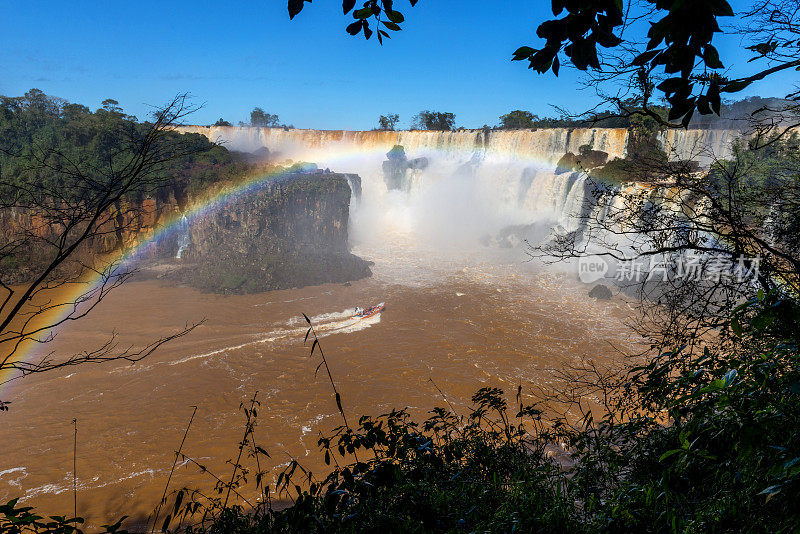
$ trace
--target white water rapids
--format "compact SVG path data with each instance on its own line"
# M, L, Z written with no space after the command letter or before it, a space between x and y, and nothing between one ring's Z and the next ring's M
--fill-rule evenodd
M626 156L627 130L610 128L440 132L420 131L330 131L237 127L183 127L180 131L199 133L235 151L252 152L267 149L274 159L312 162L334 171L356 173L362 178L363 200L352 206L350 236L355 250L373 253L409 254L413 257L434 255L438 264L456 250L458 255L477 248L478 241L511 225L541 225L542 238L553 229L574 230L579 223L578 216L593 208L592 187L577 173L555 173L556 164L568 151L576 155L582 146L607 153L610 159ZM729 156L731 142L741 134L734 130L673 130L661 134L660 139L668 154L677 159L693 159L706 166L713 159ZM428 164L424 170L409 171L406 190L389 190L383 178L382 164L393 145L402 145L408 159L425 158Z

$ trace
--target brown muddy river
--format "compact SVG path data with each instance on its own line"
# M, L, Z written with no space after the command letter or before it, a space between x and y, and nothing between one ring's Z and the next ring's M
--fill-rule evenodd
M262 405L254 437L270 453L274 475L294 457L318 474L325 468L316 439L340 424L339 416L327 376L313 374L319 362L303 344L305 312L316 324L346 411L353 418L404 407L423 418L432 407L446 405L431 378L457 409L463 409L478 387L501 386L511 398L521 383L524 391L554 383L556 371L588 357L611 366L623 365L619 351L634 352L636 340L623 322L633 311L619 296L609 301L591 300L571 267L558 272L528 262L523 248L482 247L482 237L509 225L539 222L544 236L555 226L575 229L570 215L585 206L586 189L551 171L562 152L541 141L541 157L508 159L505 148L476 161L472 149L475 140L465 138L470 150L448 152L412 143L409 157L428 156L430 167L407 183L407 191L388 191L381 173L386 146L367 156L333 144L321 165L361 175L364 199L351 203L350 238L354 253L375 262L373 277L356 282L241 296L206 295L188 287L167 286L158 280L131 282L115 291L86 319L64 326L49 348L63 354L95 348L118 331L120 346L141 346L203 318L205 322L188 335L168 344L137 364L114 363L70 368L16 381L2 390L3 400L12 400L11 410L0 415L0 499L18 496L49 514L72 514L73 419L77 419L78 513L96 526L124 515L145 519L159 502L173 459L193 408L199 408L182 451L227 478L244 427L239 405L257 391ZM180 464L169 486L213 490L214 480L190 464ZM378 316L357 322L352 319L355 306L366 307L385 301L386 309Z
M234 456L244 423L238 405L258 391L262 406L256 431L257 443L269 451L276 468L295 457L317 472L324 470L315 440L340 423L327 377L313 375L319 358L309 358L302 312L308 314L317 326L348 414L378 414L395 407L408 407L418 415L444 402L429 380L433 378L456 408L467 404L472 393L483 385L499 386L512 395L519 383L525 388L553 381L553 371L586 356L610 361L615 347L628 348L634 342L622 320L631 313L629 305L618 298L600 303L586 297L587 288L572 280L574 276L537 270L516 256L492 262L471 258L429 261L389 248L364 255L376 261L374 277L345 286L339 284L240 296L220 296L151 281L131 282L113 293L90 317L61 330L52 348L59 351L77 351L101 344L113 330L119 331L121 343L141 344L202 318L206 321L191 334L167 344L141 363L82 366L20 380L4 390L4 397L13 401L10 411L1 415L0 499L17 497L54 515L72 513L72 474L73 418L78 423L78 511L94 526L121 516L146 517L159 501L176 449L195 404L198 410L183 451L218 473L230 473L224 461ZM214 481L191 465L180 465L170 487L186 486L211 489ZM383 301L388 305L380 315L357 323L351 318L354 305L367 306Z

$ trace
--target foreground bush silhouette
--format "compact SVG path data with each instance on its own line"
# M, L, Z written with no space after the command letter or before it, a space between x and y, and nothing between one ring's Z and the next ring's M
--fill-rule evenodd
M294 461L278 477L278 493L292 498L294 504L283 510L237 506L208 508L196 501L184 506L183 520L202 511L204 520L183 530L190 532L795 532L800 526L800 433L794 423L800 418L800 366L798 351L800 312L791 300L759 292L759 296L737 307L722 337L696 354L684 348L662 354L626 371L619 382L604 386L610 400L598 419L587 409L578 425L562 417L545 418L536 405L523 406L518 389L515 408L510 410L499 388L482 388L473 397L474 409L462 418L452 409L435 408L427 420L418 424L402 409L374 418L363 416L353 430L346 423L318 442L331 472L321 481ZM557 462L546 453L562 443L567 451Z
M561 492L559 466L547 457L539 441L533 441L524 426L524 420L537 428L541 420L538 410L531 406L520 406L518 411L509 409L498 388L483 388L474 395L475 409L464 418L438 407L422 425L414 422L405 410L395 410L377 417L360 417L357 428L337 427L331 436L318 440L326 463L333 466L331 472L321 481L294 461L278 477L278 493L293 498L294 504L283 510L258 509L253 511L237 506L217 509L206 523L187 528L186 532L354 532L371 531L410 532L453 531L461 529L507 531L535 526L537 530L559 532L577 528L577 519ZM186 519L199 511L196 500L185 505Z
M32 507L22 506L17 506L18 499L14 499L0 506L0 532L10 534L34 533L61 534L81 533L82 531L79 527L85 522L81 517L69 518L62 516L52 516L44 517L37 514ZM127 534L127 530L121 529L121 524L128 517L124 516L114 524L104 525L94 531L102 534Z

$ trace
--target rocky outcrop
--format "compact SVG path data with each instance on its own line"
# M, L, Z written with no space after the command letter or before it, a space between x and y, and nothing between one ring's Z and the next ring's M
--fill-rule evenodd
M298 162L291 165L286 172L293 175L320 175L342 177L346 180L350 188L353 200L357 203L360 202L362 195L362 188L361 179L358 174L350 173L332 173L329 167L323 170L318 168L318 164L306 162Z
M400 145L396 145L386 154L387 160L382 163L382 170L387 189L392 190L408 190L410 186L412 172L424 170L428 165L428 159L423 157L409 160L406 155L404 147Z
M579 171L588 171L596 168L605 165L608 159L608 153L603 151L595 150L589 145L584 145L579 148L579 153L575 154L568 152L558 161L555 172L557 174L562 174L566 172Z
M348 252L348 222L352 183L361 183L356 175L345 175L321 171L282 175L260 186L254 191L238 194L218 210L197 216L189 223L190 243L182 253L188 265L178 273L183 280L201 289L218 292L253 292L296 287L332 282L340 283L370 276L369 263Z
M610 288L603 284L599 284L594 287L588 293L589 297L594 298L598 300L610 300L612 297L612 292Z
M63 264L64 275L79 270L83 264L93 265L96 259L113 257L122 251L147 242L147 247L139 247L135 258L144 276L167 277L213 292L252 292L354 280L371 275L369 263L348 252L348 225L351 194L360 198L361 180L357 174L335 174L315 167L284 175L235 194L218 208L190 217L193 207L203 206L205 196L215 197L225 193L217 189L205 192L202 198L187 198L168 189L136 202L123 201L100 219L104 221L95 236L76 252L72 264ZM58 224L34 212L9 208L0 210L0 246L24 235L34 236L29 246L0 263L2 282L8 284L28 283L50 260L53 247L47 244L60 229ZM165 225L174 230L160 232Z

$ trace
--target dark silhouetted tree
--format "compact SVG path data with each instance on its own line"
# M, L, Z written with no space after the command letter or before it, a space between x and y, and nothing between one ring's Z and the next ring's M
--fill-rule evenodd
M262 108L256 107L251 112L250 117L250 122L251 126L264 127L274 127L279 125L279 119L278 115L266 113Z
M395 130L396 126L399 121L399 115L395 114L391 114L384 116L382 114L379 118L379 130L390 131Z
M567 61L579 70L588 73L587 85L597 91L603 103L621 103L638 90L637 78L644 77L652 82L653 91L639 94L640 100L635 107L619 107L620 115L645 114L670 127L687 127L694 113L719 115L722 95L736 93L756 82L776 73L800 67L797 43L800 25L800 0L759 0L736 14L727 0L680 2L635 2L631 0L552 0L551 5L555 18L538 22L537 35L541 41L531 46L520 46L512 55L512 60L528 62L529 68L541 73L551 71L558 76L561 64ZM363 34L368 40L377 29L379 43L390 36L386 30L399 31L405 19L393 0L369 0L358 9L354 0L342 0L344 15L352 13L354 20L345 30L352 35ZM730 78L726 70L726 64L713 42L716 36L724 32L743 35L743 49L749 51L752 70L748 75ZM294 18L304 7L304 0L288 0L289 17ZM660 105L662 98L666 100L669 110L666 120L652 108L654 101ZM797 116L800 93L794 90L787 98L793 101L791 109ZM799 117L791 124L783 124L784 132L800 122ZM643 25L650 25L646 35L641 34ZM512 8L508 16L519 16ZM417 0L410 0L411 6L417 5Z
M539 117L527 111L516 110L510 112L507 114L500 116L501 125L499 126L503 129L518 129L531 128L535 127L535 121L539 121Z
M413 126L418 129L426 130L445 131L451 131L454 129L455 119L455 114L446 112L439 112L427 110L424 110L414 117Z

